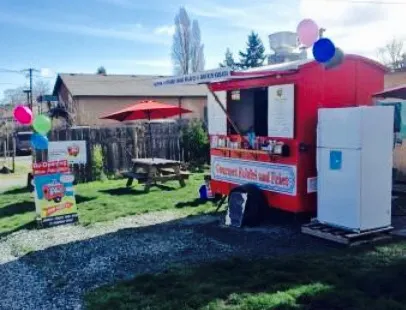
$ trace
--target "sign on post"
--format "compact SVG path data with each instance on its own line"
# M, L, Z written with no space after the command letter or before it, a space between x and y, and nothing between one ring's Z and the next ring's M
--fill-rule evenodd
M78 221L77 207L73 187L74 176L70 172L67 160L62 160L60 161L53 161L34 163L33 166L35 202L36 209L37 221L41 227L50 227L64 224L73 223Z
M42 95L37 98L37 100L40 102L58 102L58 96L48 95Z
M81 140L79 141L63 141L49 142L48 149L48 159L51 161L68 160L69 164L87 164L87 159L86 140Z
M232 70L229 68L222 68L218 69L210 70L189 74L187 75L170 77L157 80L154 82L154 86L164 86L168 85L187 84L198 84L209 83L217 80L221 80L230 77Z

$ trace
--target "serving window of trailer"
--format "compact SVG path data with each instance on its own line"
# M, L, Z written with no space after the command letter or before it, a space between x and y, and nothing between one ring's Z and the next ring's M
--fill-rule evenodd
M268 88L251 88L253 89L233 90L227 92L227 109L230 117L235 123L237 127L243 135L249 132L254 132L256 136L268 136ZM228 134L237 134L232 126L228 123L227 130Z

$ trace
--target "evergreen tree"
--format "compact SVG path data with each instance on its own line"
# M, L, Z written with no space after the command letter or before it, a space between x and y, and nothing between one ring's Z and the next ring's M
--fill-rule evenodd
M97 70L96 74L102 75L106 75L107 74L106 70L104 66L100 66Z
M245 69L262 66L265 59L266 58L264 45L258 34L252 31L248 38L246 52L239 51L240 61L239 66L243 69Z
M230 68L234 70L238 69L238 66L235 61L232 53L228 47L225 54L225 60L221 63L218 65L223 68L226 67Z

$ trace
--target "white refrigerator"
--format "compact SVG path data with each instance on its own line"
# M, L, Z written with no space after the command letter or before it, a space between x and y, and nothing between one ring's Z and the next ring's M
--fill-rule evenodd
M319 222L358 232L384 227L391 226L392 157L394 116L393 107L384 106L336 108L329 109L323 108L318 110L317 141L317 169L318 173L317 188L318 195L317 204L317 218Z

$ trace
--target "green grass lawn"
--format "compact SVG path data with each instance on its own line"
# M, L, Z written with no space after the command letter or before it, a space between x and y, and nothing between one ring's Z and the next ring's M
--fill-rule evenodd
M112 220L119 217L144 213L154 211L173 209L186 214L184 215L214 211L213 206L209 203L201 204L198 199L198 189L203 182L203 174L195 174L190 177L185 188L180 188L179 182L169 182L159 188L153 187L149 194L144 194L142 185L136 185L131 188L125 188L126 180L111 180L103 182L95 182L84 184L80 184L76 186L76 199L78 204L80 224L86 225L98 222ZM0 194L0 235L23 228L28 228L32 226L35 215L35 208L33 195L28 192L24 189L17 189Z
M164 273L153 275L143 275L131 280L116 285L99 288L86 296L87 308L91 310L102 309L122 310L126 309L173 310L191 309L222 310L260 310L264 309L293 310L301 309L328 310L358 309L371 310L387 310L406 309L406 242L362 250L347 249L335 250L322 255L287 257L255 261L233 260L189 268L173 269Z

